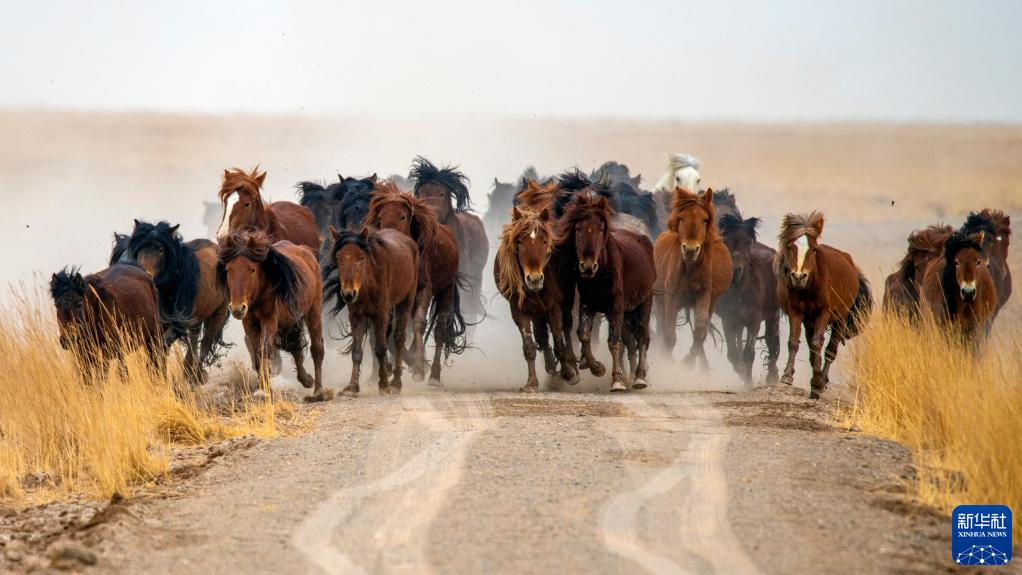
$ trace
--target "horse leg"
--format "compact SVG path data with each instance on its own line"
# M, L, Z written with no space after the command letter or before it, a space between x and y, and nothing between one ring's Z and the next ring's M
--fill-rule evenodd
M186 353L184 360L185 375L191 384L197 385L202 383L201 369L201 365L200 361L201 355L198 350L199 344L199 339L202 329L202 325L197 323L189 327L185 340Z
M826 311L822 311L812 324L806 326L807 334L810 352L810 362L812 369L810 399L818 399L826 385L824 378L822 366L822 357L827 328L830 322L830 314Z
M306 400L325 401L333 398L333 390L324 390L322 386L322 365L325 353L323 338L323 324L322 315L319 310L313 310L306 316L305 321L310 340L310 353L312 357L314 366L314 387L312 396ZM295 362L298 363L298 357Z
M307 371L304 365L304 354L302 336L301 325L291 326L281 333L281 342L285 351L291 355L295 363L297 377L301 385L306 388L314 387L315 380Z
M529 315L518 310L512 309L512 318L519 330L522 341L522 345L523 355L526 361L528 369L528 379L526 384L518 390L521 392L532 393L538 391L538 379L536 371L537 344L533 338L532 319Z
M622 339L623 310L613 310L606 316L609 324L608 335L608 347L610 351L612 359L612 382L610 391L614 392L628 390L624 383L624 375L622 366L623 352L621 337Z
M203 322L199 361L199 373L204 384L207 375L204 367L209 363L214 348L221 339L224 328L228 320L229 314L226 303L220 307L216 309L214 313Z
M647 379L648 369L647 358L648 350L650 343L650 318L652 305L652 301L646 301L634 312L636 320L634 337L638 350L638 364L634 376L632 384L632 389L643 389L648 386Z
M789 326L788 351L788 356L784 370L780 382L787 385L792 385L794 380L794 365L799 348L802 329L802 323L803 317L801 313L793 312L788 312Z
M455 288L450 288L436 295L437 317L433 335L435 345L433 362L431 366L428 385L438 388L442 387L441 374L445 350L451 340L454 327L454 316L453 316Z
M710 295L708 291L696 302L695 311L695 318L692 329L693 341L691 349L685 358L685 362L689 364L694 364L696 360L700 360L700 365L704 371L708 369L708 364L704 349L704 343L708 332L710 317Z
M539 349L543 352L545 372L549 375L553 375L557 373L557 361L551 348L549 340L549 329L546 319L542 318L536 318L532 323L534 337Z
M587 367L592 374L597 377L601 377L606 373L606 369L604 365L595 359L592 352L591 343L591 323L593 318L593 314L582 307L580 307L579 325L577 335L581 344L581 352Z
M414 303L412 325L414 337L412 346L413 352L410 359L412 364L412 380L417 381L425 380L425 333L427 326L427 317L431 296L431 290L424 288L417 292ZM434 332L434 342L440 342L438 336ZM442 347L442 343L437 343L438 347Z
M348 385L342 390L342 394L348 396L354 396L358 394L360 390L359 384L362 360L363 360L363 348L365 336L367 330L368 318L360 316L355 316L349 313L349 321L351 328L352 345L351 350L352 369L351 378Z
M768 353L766 364L768 371L766 378L766 383L770 385L778 382L778 374L777 363L780 353L779 325L780 319L779 313L773 312L766 320L765 336Z
M721 321L727 348L727 358L731 364L734 371L740 374L741 370L740 362L741 356L739 350L741 347L741 332L736 323L730 317L722 316Z
M395 343L394 349L393 368L393 375L391 386L394 390L394 392L400 394L403 385L402 378L403 369L402 356L405 350L405 343L407 332L407 328L412 309L417 298L408 298L396 307L395 313L393 331Z
M830 338L825 352L823 369L822 374L822 382L824 391L829 385L829 373L831 366L836 359L839 346L843 341L844 338L838 333L838 330L832 330Z
M634 379L636 375L637 365L637 346L635 336L634 327L630 321L626 320L622 330L622 341L624 349L627 354L629 373L628 375L629 379Z
M389 367L387 361L387 329L389 321L389 312L372 320L373 336L372 347L379 369L378 386L380 395L391 395L392 391L389 387Z
M745 326L746 334L746 338L744 344L744 348L742 370L741 374L744 381L749 388L753 385L752 370L755 357L755 349L760 329L760 322L756 321L751 321ZM741 328L739 328L739 334L741 334ZM739 335L739 342L742 340Z
M661 331L663 351L668 357L670 357L676 344L677 338L677 319L679 311L679 307L677 303L669 294L662 296L663 300L663 310L662 314L658 319L658 327Z
M560 309L553 308L548 311L548 316L547 320L553 337L553 345L556 358L560 364L559 376L570 385L576 385L580 380L575 358L569 355L570 349L565 340L565 334L571 331L565 332L560 316Z

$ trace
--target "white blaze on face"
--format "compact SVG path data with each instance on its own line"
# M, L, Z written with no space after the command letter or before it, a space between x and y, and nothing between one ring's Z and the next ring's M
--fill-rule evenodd
M536 239L537 234L535 229L533 229L530 233L529 237L532 239Z
M675 181L676 185L692 193L698 193L701 177L698 171L689 165L676 171L675 176Z
M803 235L799 239L795 241L795 245L797 253L797 269L794 271L801 273L803 270L805 259L809 249L809 244L807 236Z
M229 216L239 198L240 194L234 192L227 197L224 202L224 209L221 223L217 233L217 238L222 238L227 235L229 227Z

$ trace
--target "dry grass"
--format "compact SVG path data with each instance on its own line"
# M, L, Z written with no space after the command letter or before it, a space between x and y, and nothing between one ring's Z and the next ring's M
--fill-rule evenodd
M0 497L35 502L50 500L74 493L107 498L115 493L127 494L135 487L168 475L171 450L178 446L203 444L241 435L273 436L279 433L279 417L294 418L297 408L268 394L258 399L246 398L225 409L213 409L206 395L192 390L184 379L179 358L172 356L165 372L155 368L142 351L129 352L121 368L115 365L86 385L73 354L59 347L52 304L38 295L28 297L23 293L12 298L18 303L0 311L0 439Z
M868 329L854 342L848 368L855 384L856 400L846 415L849 423L860 427L863 431L896 441L913 450L918 466L915 491L920 500L949 512L958 504L1004 504L1022 510L1022 436L1017 429L1022 417L1022 330L1018 324L1001 325L976 357L931 322L913 325L901 317L881 314L873 318ZM1017 521L1014 528L1016 538L1022 535L1022 526Z

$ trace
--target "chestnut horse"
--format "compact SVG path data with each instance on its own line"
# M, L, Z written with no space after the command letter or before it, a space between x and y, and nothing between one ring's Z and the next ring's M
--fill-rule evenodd
M168 343L181 339L185 339L186 353L184 361L186 372L195 384L206 380L204 368L212 365L222 354L220 348L226 346L222 338L224 327L228 319L227 298L216 284L217 245L202 238L185 243L178 231L179 226L163 221L156 224L135 220L132 234L128 235L115 234L115 242L109 263L128 263L140 267L152 278L158 290L160 315L165 337ZM171 326L183 323L186 329L183 333L170 333Z
M281 201L264 205L260 193L266 174L257 167L249 174L240 169L224 170L224 176L219 195L223 210L223 219L217 236L221 241L232 234L242 231L263 231L271 242L288 241L297 245L310 247L315 253L319 252L322 241L317 231L315 218L309 208L291 202Z
M1012 294L1012 279L1007 260L1011 233L1010 216L999 210L985 209L978 213L970 213L960 231L967 235L973 234L980 231L984 231L984 256L997 291L997 305L994 312L994 318L1003 307Z
M513 206L511 222L504 226L493 267L495 282L500 292L510 304L511 316L521 335L524 355L528 368L528 380L519 391L532 392L539 390L535 362L539 345L547 346L548 329L553 335L554 355L560 364L560 377L571 385L579 381L576 357L565 336L571 331L564 329L563 285L553 257L557 238L553 230L549 208L545 207L538 214ZM555 368L551 357L544 353L547 373L553 372Z
M414 339L410 354L414 380L421 381L425 375L425 340L431 330L434 336L435 347L429 382L430 386L440 386L442 362L452 353L459 354L466 349L464 320L461 314L457 282L459 256L456 241L450 227L438 223L433 209L411 194L401 192L394 182L379 182L365 220L369 226L379 229L395 229L413 239L417 243L419 254L416 297L412 315Z
M699 359L703 369L708 369L708 361L705 354L704 345L716 301L729 287L732 281L732 259L719 233L712 189L698 195L677 187L666 231L657 238L654 251L657 275L656 294L656 312L658 328L665 352L670 355L676 342L677 318L680 309L695 310L695 318L692 324L693 343L684 361L691 364Z
M459 273L467 279L468 289L462 298L466 313L475 323L485 316L481 291L483 270L489 255L489 246L484 225L479 217L471 213L471 198L466 184L467 178L455 167L446 166L439 168L420 155L415 159L409 178L415 180L414 193L415 197L423 200L435 210L440 223L450 226L458 243L459 255Z
M923 299L928 310L939 323L957 329L966 342L974 344L987 333L994 318L998 297L995 284L986 259L984 247L985 231L969 235L959 232L953 233L946 239L942 256L930 262L925 273L922 288Z
M885 281L885 290L883 300L883 309L896 313L900 313L912 318L918 316L920 299L920 290L926 269L929 263L941 255L945 240L953 231L950 225L936 224L912 232L907 239L908 248L896 271L889 275Z
M755 345L759 335L761 324L765 324L765 336L767 351L766 365L767 369L766 383L771 384L778 382L777 363L780 351L779 330L779 312L773 264L776 251L758 241L756 229L760 222L758 218L743 219L739 216L728 214L718 220L724 243L731 255L732 267L732 280L730 288L716 301L715 310L722 320L723 329L728 348L727 355L733 366L747 384L752 383L752 367L755 357ZM745 330L745 341L741 340Z
M290 353L294 360L299 381L305 388L314 387L312 395L305 398L310 401L329 400L333 392L322 388L322 365L324 354L322 327L322 283L316 251L311 247L286 241L272 242L263 231L242 231L224 238L219 246L217 272L217 282L228 296L231 315L242 321L253 368L260 373L261 378L269 377L268 363L275 348ZM304 327L311 341L310 349L314 366L314 378L306 371L303 360Z
M352 372L349 384L341 393L351 396L358 394L365 335L372 323L372 345L378 368L380 395L388 395L401 390L402 361L407 327L416 296L418 260L418 250L413 240L399 231L390 229L375 231L366 226L360 233L330 229L333 240L329 261L323 273L327 279L323 296L325 301L335 298L334 315L346 307L351 325L351 342ZM387 363L388 334L393 334L395 345L393 368L393 381L388 381L388 372L392 366Z
M51 277L50 290L56 309L60 345L65 349L74 351L80 363L85 381L90 381L94 374L102 375L110 359L117 359L134 344L140 345L146 350L155 366L160 366L165 350L160 320L157 289L148 275L137 266L116 264L106 269L83 278L76 268L65 268Z
M604 313L609 324L608 345L612 358L612 391L625 391L622 363L622 336L632 358L632 348L637 350L637 362L631 361L632 388L641 389L647 386L647 354L649 343L649 324L655 276L652 244L646 236L625 230L611 228L613 213L607 197L590 190L575 193L555 227L559 254L557 266L563 282L562 317L569 326L574 299L571 295L577 287L580 305L578 334L588 369L599 378L606 370L593 356L590 341L591 324L595 313Z
M812 372L810 399L818 399L829 383L829 370L836 358L839 345L859 333L873 307L873 301L868 282L847 253L818 242L823 230L824 218L822 213L814 211L804 215L788 214L783 219L779 239L779 247L774 263L779 304L788 316L789 324L788 358L781 380L785 384L792 385L794 378L794 365L803 326L809 347ZM824 364L824 340L829 329L830 339L826 347Z

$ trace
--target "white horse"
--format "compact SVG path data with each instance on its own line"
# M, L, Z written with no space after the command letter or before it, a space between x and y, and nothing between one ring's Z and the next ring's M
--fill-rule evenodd
M686 154L678 154L668 153L668 159L667 170L655 186L654 191L665 191L673 193L674 189L680 187L692 193L699 193L701 180L700 172L701 162L693 156Z

